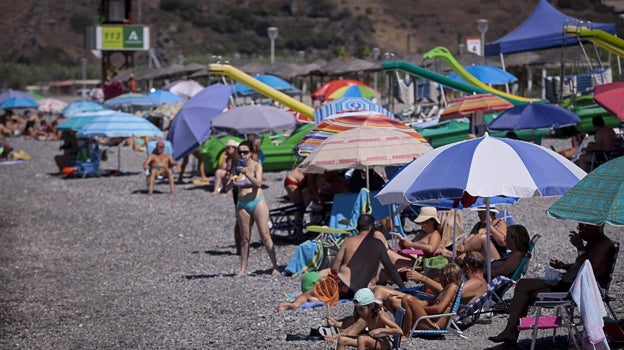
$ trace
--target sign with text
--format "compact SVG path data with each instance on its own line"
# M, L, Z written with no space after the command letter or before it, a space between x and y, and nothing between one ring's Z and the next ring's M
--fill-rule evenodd
M108 25L106 26L99 26L95 27L95 50L126 50L130 51L141 50L150 50L150 28L147 26L132 26Z
M466 38L466 43L467 51L471 52L480 56L482 55L481 52L481 41L480 37L470 36Z

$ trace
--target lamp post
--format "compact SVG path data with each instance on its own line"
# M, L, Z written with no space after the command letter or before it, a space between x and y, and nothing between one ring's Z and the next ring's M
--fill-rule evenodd
M274 42L278 35L278 31L279 31L277 27L271 27L267 28L267 34L270 40L271 47L270 48L270 63L273 64L274 62L274 48L275 50Z
M484 19L479 19L477 22L477 27L481 35L481 53L484 58L484 63L486 63L485 48L485 33L487 32L489 24L488 20Z
M83 57L83 58L80 59L82 71L82 85L81 96L83 97L87 97L86 90L86 78L87 74L86 70L87 64L87 59Z

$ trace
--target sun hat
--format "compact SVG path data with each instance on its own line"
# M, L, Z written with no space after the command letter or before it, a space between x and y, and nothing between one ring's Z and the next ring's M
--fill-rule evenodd
M362 306L368 305L373 303L382 304L382 302L374 297L374 295L372 291L368 288L363 288L358 290L355 294L353 298L354 302L358 302L359 305Z
M480 206L475 209L477 211L486 211L487 208L484 206ZM498 214L496 213L500 213L499 212L496 208L491 206L489 210L489 211Z
M237 148L239 146L239 142L236 141L232 139L229 139L226 143L224 147L225 148L229 147L233 147Z
M314 271L310 272L309 272L304 275L301 281L301 289L302 293L305 293L314 287L315 283L321 278L321 276L318 272Z
M437 211L435 207L422 207L420 210L419 216L413 221L416 223L422 223L430 219L434 219L438 224L440 224L440 220L437 216Z

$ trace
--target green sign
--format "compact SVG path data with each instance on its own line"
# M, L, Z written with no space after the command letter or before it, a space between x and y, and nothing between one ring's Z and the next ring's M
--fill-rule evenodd
M103 50L149 50L150 46L149 33L149 27L143 26L98 26L96 29L96 49Z

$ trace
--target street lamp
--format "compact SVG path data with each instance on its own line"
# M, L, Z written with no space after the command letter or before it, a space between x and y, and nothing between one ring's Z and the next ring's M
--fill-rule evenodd
M275 50L274 42L278 35L278 31L279 31L277 27L268 27L267 30L267 34L269 38L271 43L270 52L270 61L272 65L274 62L274 48Z
M82 71L82 87L81 96L85 97L87 96L86 91L86 83L87 69L86 71L87 63L87 59L83 57L83 58L80 59Z
M380 49L378 47L374 47L372 50L373 60L376 61L378 60L380 53Z
M484 58L484 63L488 63L486 62L485 49L485 33L487 32L489 24L488 20L484 19L479 19L477 22L477 27L481 35L481 53Z

